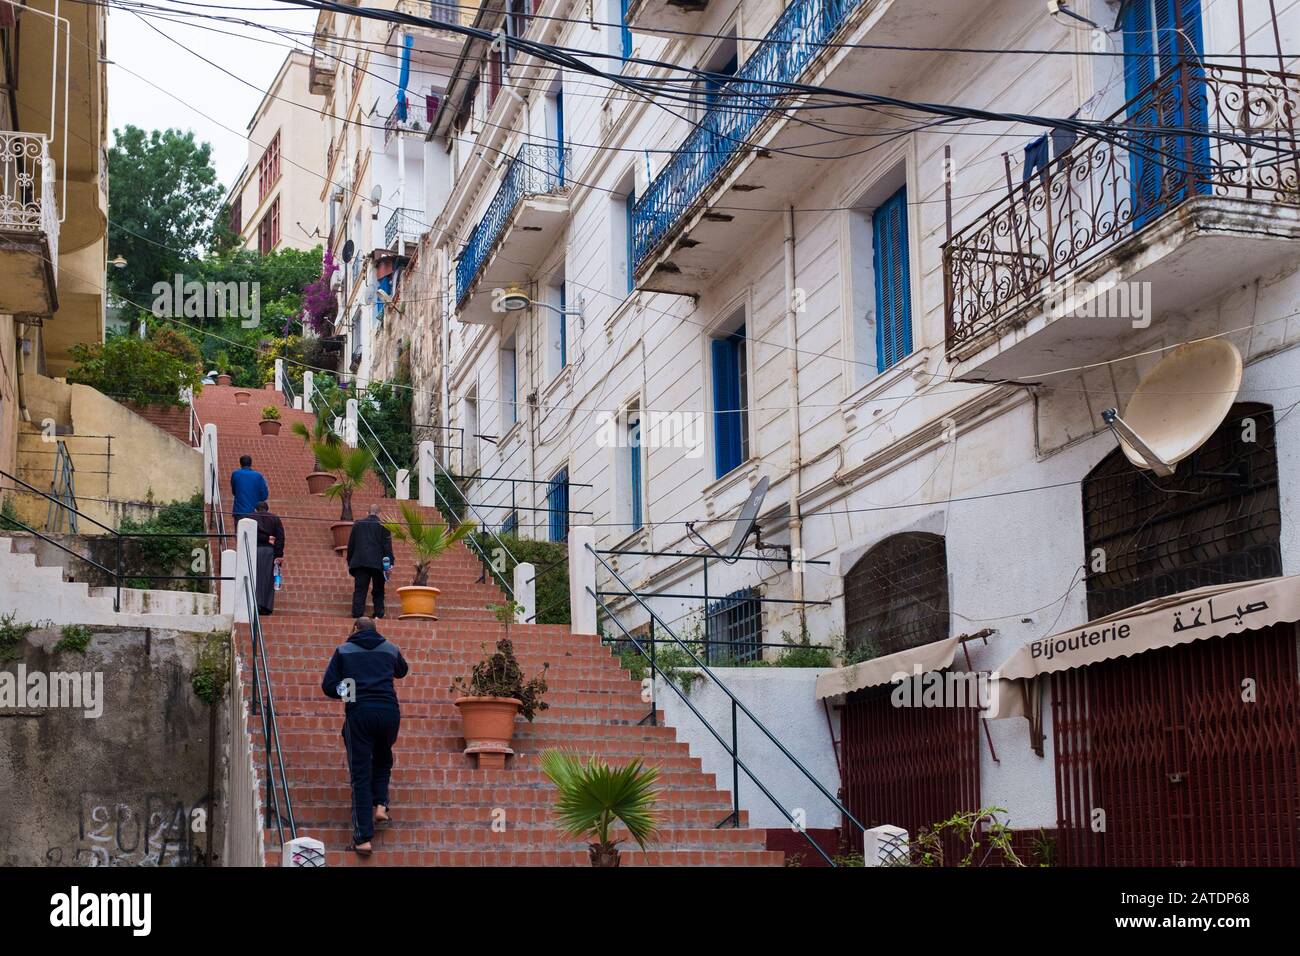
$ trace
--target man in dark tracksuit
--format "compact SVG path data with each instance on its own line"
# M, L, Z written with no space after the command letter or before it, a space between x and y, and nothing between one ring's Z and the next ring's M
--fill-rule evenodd
M392 536L379 520L380 506L372 505L366 518L354 523L350 532L346 555L349 571L354 578L354 590L351 608L351 617L357 618L364 614L367 589L372 591L374 617L384 618L384 591L383 558L387 557L391 564L393 557Z
M322 689L327 697L346 700L343 732L352 785L352 849L364 856L371 854L375 823L388 824L389 784L393 762L392 748L399 734L400 712L393 681L407 676L409 668L399 649L377 632L371 618L359 617L348 640L335 650L322 680Z

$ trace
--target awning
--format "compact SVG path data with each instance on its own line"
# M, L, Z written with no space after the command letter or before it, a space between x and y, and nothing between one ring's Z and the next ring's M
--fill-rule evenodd
M815 692L817 700L838 696L868 687L894 683L922 673L944 669L950 665L965 634L952 637L824 673L817 678Z
M1214 585L1148 601L1076 628L1025 644L993 672L989 710L984 716L990 718L1026 716L1025 701L1029 699L1028 682L1038 676L1209 638L1220 637L1300 620L1300 576L1286 576L1234 584Z

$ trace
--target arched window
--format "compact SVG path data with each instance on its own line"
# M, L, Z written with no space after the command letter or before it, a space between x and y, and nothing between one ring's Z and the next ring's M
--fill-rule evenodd
M1280 512L1274 422L1271 407L1256 403L1238 403L1212 437L1194 455L1179 464L1174 475L1163 479L1133 466L1118 447L1100 462L1082 482L1089 618L1097 618L1151 599L1209 585L1251 580L1281 575Z
M880 542L858 561L845 577L845 632L846 650L851 658L862 660L885 655L950 637L947 564L944 537L935 534L911 532L894 535Z

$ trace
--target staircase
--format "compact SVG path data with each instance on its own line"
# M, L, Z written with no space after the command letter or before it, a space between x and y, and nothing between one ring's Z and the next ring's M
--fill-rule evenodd
M434 561L429 581L441 589L438 621L399 621L396 588L409 580L414 560L404 543L396 542L388 612L379 630L400 647L412 670L397 686L403 714L392 780L393 826L376 832L373 856L365 860L349 851L350 792L341 736L342 704L322 696L320 681L331 652L349 634L352 580L332 547L329 524L338 518L338 502L306 494L305 476L314 466L310 452L289 427L312 416L285 407L279 437L262 437L257 424L263 404L284 402L276 392L255 392L249 406L236 406L233 388L208 385L194 403L201 421L216 424L222 475L235 470L240 454L249 454L269 484L271 509L283 519L287 539L282 591L277 595L274 614L261 618L288 780L298 832L324 841L329 865L514 866L590 865L585 844L554 829L551 812L554 790L538 769L539 753L552 747L601 756L617 764L638 756L661 768L660 839L643 853L632 842L622 845L624 865L782 865L783 854L765 850L765 831L742 828L715 828L730 813L731 801L668 726L638 726L646 711L639 688L595 636L573 635L566 625L512 625L509 633L527 676L549 663L547 709L531 724L520 721L506 770L479 770L463 752L460 719L448 689L453 675L465 674L502 633L485 606L505 599L494 584L479 583L481 563L461 544ZM379 480L371 475L352 503L358 517L383 496ZM251 686L248 627L237 627L246 690ZM266 828L268 865L279 865L276 829ZM262 749L260 721L252 719L254 753ZM397 516L397 502L383 500L385 518Z

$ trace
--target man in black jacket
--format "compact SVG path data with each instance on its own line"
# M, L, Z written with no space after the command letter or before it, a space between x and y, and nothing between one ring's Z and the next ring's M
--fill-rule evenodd
M267 616L273 613L275 594L274 577L278 566L283 566L285 535L282 519L270 512L268 501L261 501L256 506L254 516L257 526L256 538L257 542L256 597L259 613Z
M389 784L393 763L392 748L399 733L400 711L393 680L407 676L409 669L399 649L377 632L373 619L359 616L347 641L334 651L322 681L322 689L327 697L345 700L345 719L342 733L349 763L353 801L352 824L353 836L352 849L364 857L371 854L375 824L389 824Z
M354 523L350 532L346 555L349 571L354 578L354 590L351 608L351 617L358 618L364 614L367 590L372 592L374 617L382 619L384 615L384 589L383 560L386 556L391 564L393 557L391 532L379 521L380 507L376 504L370 506L368 517Z

